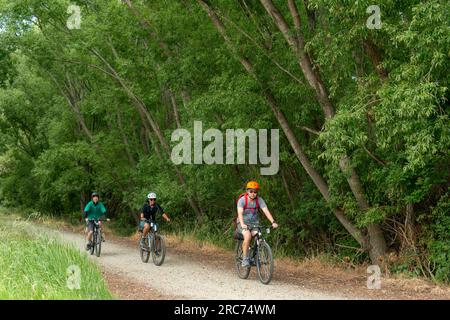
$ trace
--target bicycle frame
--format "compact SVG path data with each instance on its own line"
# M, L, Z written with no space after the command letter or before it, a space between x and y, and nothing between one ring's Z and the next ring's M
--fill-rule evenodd
M92 238L92 245L90 249L89 249L92 256L95 250L97 256L99 257L100 256L101 248L101 244L103 240L102 226L101 221L105 221L104 219L88 219L87 223L92 222L93 222ZM109 221L107 218L106 221Z
M146 236L144 237L143 229L141 235L140 242L140 246L141 258L144 263L148 262L149 255L151 254L153 261L156 266L161 266L164 261L165 257L165 250L166 252L164 238L159 234L158 229L158 224L154 222L149 220L145 220L145 222L150 224L150 228Z
M157 232L158 226L156 222L149 220L144 220L146 224L147 223L150 224L150 228L148 232L148 234L151 233Z
M101 227L102 224L99 222L108 221L104 219L88 219L88 222L94 222L94 227L96 228Z
M253 236L251 241L249 258L250 258L252 265L256 265L256 258L257 254L260 244L261 241L266 241L263 235L263 231L261 230L266 229L266 233L270 233L270 229L273 227L258 226L254 226L249 230L256 229L257 229L257 233Z
M150 244L152 244L156 234L157 234L158 228L158 227L157 223L150 220L143 220L147 223L150 224L150 228L148 232L146 237L147 237L149 246L150 248ZM142 238L144 237L143 230L142 232Z
M87 224L90 222L93 222L94 227L93 231L92 229L93 234L99 230L101 229L102 225L100 222L106 220L98 219L88 219L88 223Z
M238 239L236 246L236 253L235 264L238 275L241 279L247 279L249 275L251 266L256 266L259 279L262 284L267 284L271 281L273 273L273 258L271 249L264 236L264 228L268 234L273 227L269 227L250 225L248 230L252 232L252 235L256 229L255 235L252 238L248 249L247 256L250 261L250 266L246 267L241 266L244 257L243 252L243 239Z

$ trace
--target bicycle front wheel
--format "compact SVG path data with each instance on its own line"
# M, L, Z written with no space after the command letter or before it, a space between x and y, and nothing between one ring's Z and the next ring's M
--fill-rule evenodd
M164 237L158 234L153 237L152 250L152 257L153 261L156 266L161 266L163 263L165 258L166 250L165 242Z
M139 244L140 243L139 249L140 247L140 254L142 262L147 263L149 259L150 255L149 245L148 241L148 237L145 237L143 241L142 242L143 235L141 235L141 236Z
M91 255L95 254L94 253L96 241L96 232L94 232L92 236L92 240L90 250L89 250Z
M100 231L99 230L95 233L97 234L96 238L95 247L95 253L97 257L100 257L101 252L102 240L102 236Z
M247 279L249 275L250 271L250 267L243 267L242 265L243 255L243 251L242 247L243 241L239 240L238 239L236 246L235 267L239 278L243 279Z
M273 275L273 260L272 251L269 245L265 241L261 241L261 242L258 248L256 265L257 267L257 272L261 283L266 284L270 283Z

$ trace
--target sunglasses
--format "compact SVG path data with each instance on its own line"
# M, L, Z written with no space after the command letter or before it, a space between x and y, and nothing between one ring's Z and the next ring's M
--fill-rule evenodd
M149 201L155 201L157 199L149 199Z
M259 192L257 190L253 189L249 189L248 192L251 193L257 194Z

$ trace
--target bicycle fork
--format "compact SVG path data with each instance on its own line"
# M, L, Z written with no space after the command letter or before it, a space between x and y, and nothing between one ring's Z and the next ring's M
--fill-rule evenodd
M140 244L143 249L150 252L152 248L153 242L153 237L149 232L145 238L142 234L141 242ZM147 239L147 244L145 244L145 239Z
M248 257L250 261L251 266L256 266L257 255L259 242L259 239L257 239L253 247L249 247L248 253Z

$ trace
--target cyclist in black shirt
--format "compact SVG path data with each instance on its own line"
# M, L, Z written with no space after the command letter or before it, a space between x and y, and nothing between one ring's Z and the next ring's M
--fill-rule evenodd
M157 212L160 213L165 221L169 222L171 221L167 214L165 213L163 209L156 201L156 194L152 192L147 195L147 203L144 204L141 211L140 222L140 228L143 229L144 240L150 229L150 225L148 221L155 222Z

